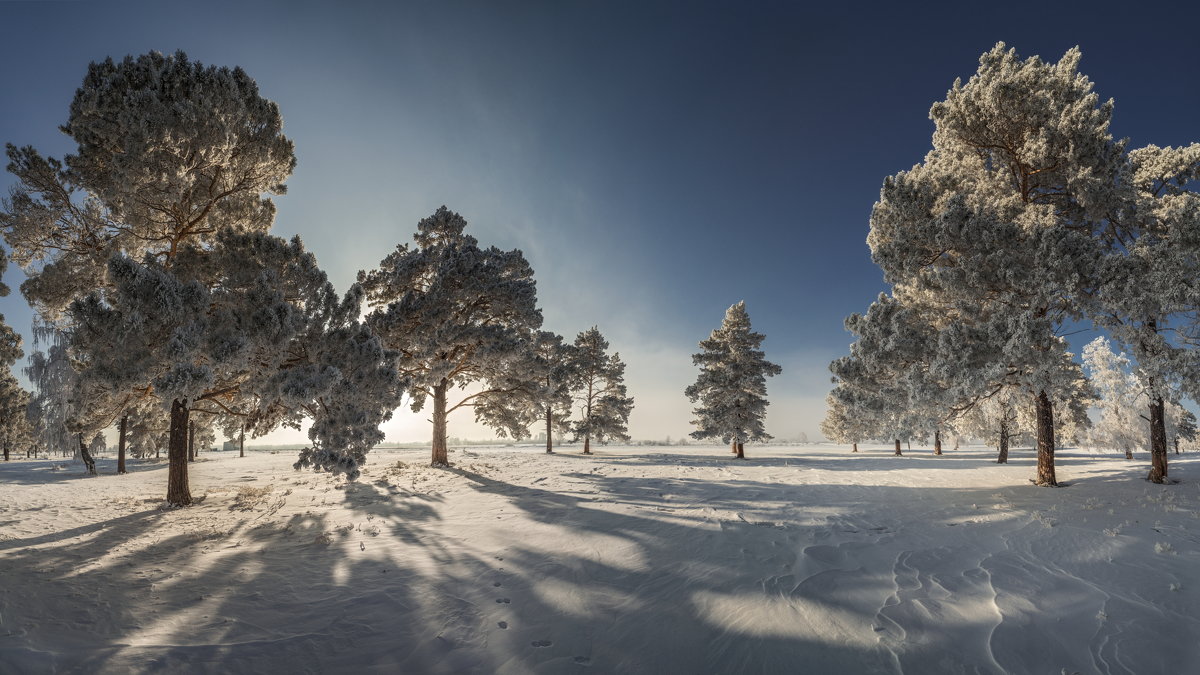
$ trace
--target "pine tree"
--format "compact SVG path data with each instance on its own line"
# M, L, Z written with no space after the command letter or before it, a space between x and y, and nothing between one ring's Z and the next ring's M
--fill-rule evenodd
M1108 340L1103 337L1097 337L1083 349L1083 362L1089 373L1090 381L1100 394L1099 407L1100 413L1098 422L1092 429L1089 439L1093 446L1123 451L1127 459L1133 459L1133 450L1142 450L1146 439L1139 413L1144 392L1132 370L1131 363L1127 355L1114 353Z
M979 70L967 83L955 82L945 101L934 104L929 114L935 123L933 149L921 164L887 179L872 213L868 243L888 282L934 299L935 306L980 338L970 346L978 365L956 373L964 389L974 389L975 397L1011 381L1029 396L1038 414L1038 485L1055 485L1053 401L1064 371L1058 367L1066 346L1060 336L1068 322L1082 316L1081 295L1094 288L1104 246L1097 233L1104 231L1124 166L1122 145L1108 133L1112 102L1100 104L1087 78L1077 72L1080 51L1072 49L1057 63L1046 63L1035 57L1022 61L1001 43L981 57Z
M414 238L416 246L401 245L372 271L358 274L373 309L366 321L387 348L399 353L398 371L412 382L412 410L417 413L431 398L433 405L432 463L436 466L448 465L447 417L461 407L475 407L477 420L495 428L518 432L522 419L505 400L537 386L536 380L520 370L543 319L537 307L533 271L519 250L502 251L494 247L482 249L475 238L464 233L467 221L444 206L420 222ZM448 401L451 390L474 384L479 388L452 404Z
M766 377L781 374L781 367L765 360L765 355L759 348L766 336L751 330L750 319L743 301L729 307L720 328L714 330L709 338L700 342L701 352L693 356L693 363L701 368L697 381L684 391L692 403L699 402L700 406L694 409L696 430L689 435L697 439L720 438L725 443L734 444L737 459L745 459L743 443L767 441L772 437L764 431L765 410L768 404L766 396Z
M604 444L611 440L628 441L627 426L629 416L633 408L634 400L628 396L624 378L625 365L617 353L607 355L608 344L596 326L578 334L571 356L571 367L576 378L573 389L579 417L571 426L574 440L584 439L583 454L591 454L591 440Z
M1149 421L1148 448L1152 457L1149 481L1165 483L1168 473L1167 450L1167 409L1177 405L1181 394L1200 397L1200 353L1191 337L1200 321L1200 293L1191 281L1200 275L1200 240L1195 233L1200 211L1200 195L1194 184L1200 176L1200 143L1181 148L1150 146L1129 151L1123 181L1115 187L1120 191L1119 208L1111 209L1106 249L1098 289L1088 296L1090 308L1098 321L1138 364L1134 373L1145 394L1144 407Z

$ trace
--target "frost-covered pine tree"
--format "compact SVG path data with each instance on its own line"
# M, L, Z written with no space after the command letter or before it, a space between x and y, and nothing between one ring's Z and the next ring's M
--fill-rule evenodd
M555 433L569 432L572 403L571 385L576 380L571 344L564 344L562 336L548 331L538 331L518 366L510 369L510 381L504 388L511 390L504 398L490 397L475 408L478 419L511 419L509 423L494 426L501 435L510 434L515 438L528 436L528 428L535 423L543 423L546 437L546 453L553 453Z
M1146 438L1140 414L1144 392L1132 370L1130 361L1126 355L1114 353L1108 340L1103 337L1098 337L1083 348L1083 362L1088 371L1090 381L1099 393L1099 418L1089 434L1089 441L1096 447L1122 451L1127 459L1133 459L1133 451L1143 449Z
M1157 483L1165 482L1168 474L1167 451L1167 410L1178 405L1181 394L1200 399L1200 352L1195 347L1196 326L1200 326L1200 292L1192 281L1200 274L1200 238L1196 234L1200 221L1200 195L1194 185L1200 174L1200 143L1180 148L1150 146L1129 151L1121 189L1122 207L1113 209L1105 241L1108 245L1097 291L1089 296L1096 319L1131 356L1137 367L1133 372L1145 394L1143 407L1149 423L1148 446L1152 464L1148 479Z
M627 426L629 416L633 408L634 399L628 396L624 378L625 365L617 353L607 354L609 344L596 326L578 334L571 355L571 367L576 378L572 388L579 417L572 424L571 428L574 440L584 439L583 454L591 454L591 440L606 444L611 439L628 441Z
M107 391L110 403L92 413L114 422L136 401L152 394L170 408L168 502L176 506L190 503L186 461L189 420L192 413L217 417L254 415L264 430L280 424L296 425L306 414L314 417L310 434L316 446L300 456L302 464L355 475L365 453L379 438L378 426L398 403L403 387L382 347L357 321L362 292L355 287L341 299L297 237L290 242L260 233L242 233L226 227L210 246L186 245L169 262L148 257L141 263L117 254L108 265L113 288L95 292L71 304L68 311L73 324L72 345L85 387ZM256 411L237 410L237 402L257 401ZM323 433L337 434L321 443Z
M826 397L827 410L825 416L820 424L821 432L827 439L836 443L851 444L853 454L858 452L857 444L870 438L870 430L860 417L853 414L851 410L841 398L831 394Z
M693 355L693 363L701 368L697 380L685 390L685 395L694 403L699 402L693 423L698 429L689 435L697 439L717 438L734 446L737 459L745 459L744 443L770 440L764 428L765 411L768 404L766 393L766 378L781 373L781 367L766 360L764 352L759 348L765 336L752 330L749 315L742 300L727 309L722 325L699 343L702 352Z
M519 369L543 320L537 306L533 271L520 250L502 251L495 247L481 248L475 238L464 233L467 221L442 205L433 215L420 221L414 239L417 246L401 245L372 271L358 273L370 306L374 308L366 321L387 348L399 352L398 371L412 381L412 411L417 412L432 398L432 463L436 466L448 465L447 417L457 409L474 406L479 422L505 430L521 420L503 400L537 384ZM477 388L453 403L449 399L452 391L473 385Z
M19 450L24 446L32 443L32 428L26 415L31 398L30 393L24 389L7 368L1 368L0 373L0 448L2 448L4 461L9 461L11 453Z
M1038 485L1055 485L1054 460L1053 397L1063 385L1059 364L1066 347L1060 336L1067 323L1082 316L1081 292L1094 287L1104 244L1096 234L1106 227L1109 212L1120 203L1113 190L1125 168L1122 143L1114 141L1109 132L1112 102L1100 104L1089 80L1077 71L1080 53L1073 48L1056 64L1035 57L1023 60L1001 43L981 57L978 72L965 83L956 80L945 101L934 104L929 114L935 124L933 148L922 163L887 179L872 213L868 244L888 283L918 291L981 340L972 346L977 366L956 373L960 386L979 395L1000 384L995 375L1001 369L1030 399L1038 415Z
M901 441L923 438L950 414L945 402L951 395L934 379L930 361L936 353L939 338L938 331L914 307L882 293L865 314L853 314L845 320L846 329L857 338L850 346L850 354L831 363L835 386L831 393L833 408L853 417L868 437L893 440L895 456L902 455Z
M9 170L18 180L11 197L0 211L0 226L16 260L29 277L21 289L33 305L51 321L74 299L107 284L108 259L119 251L137 260L148 254L162 261L171 259L185 244L208 245L223 228L262 233L271 227L276 209L269 196L285 193L284 182L296 166L293 145L282 133L282 118L276 104L260 96L256 83L241 69L202 65L181 51L166 56L158 52L92 63L70 106L68 121L60 128L77 143L77 150L62 161L42 156L33 148L8 145Z

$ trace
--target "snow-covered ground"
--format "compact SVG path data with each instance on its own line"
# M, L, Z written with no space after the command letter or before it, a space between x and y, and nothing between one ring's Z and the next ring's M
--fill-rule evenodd
M855 454L836 446L747 447L748 462L733 461L724 447L602 448L591 458L570 447L550 457L537 448L472 448L452 452L453 470L429 468L427 450L377 451L359 482L290 469L294 453L206 453L191 469L194 508L162 510L166 463L132 461L132 474L115 477L113 459L101 459L98 479L61 460L0 462L0 673L84 672L685 673L1200 673L1200 457L1171 455L1174 486L1146 483L1147 461L1069 451L1058 454L1061 489L1032 487L1033 453L1016 450L1009 466L995 465L991 449L967 449L936 457L920 450L898 459L880 445Z

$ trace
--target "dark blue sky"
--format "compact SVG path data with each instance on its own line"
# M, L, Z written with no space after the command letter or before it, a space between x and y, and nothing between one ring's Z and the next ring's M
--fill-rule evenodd
M570 336L596 323L627 360L631 394L638 400L630 431L640 439L687 433L690 407L681 391L695 377L689 356L733 302L744 299L770 356L785 372L773 380L768 430L780 437L816 436L828 382L826 363L847 350L843 316L863 309L884 286L865 245L869 214L884 177L918 163L930 146L929 107L997 41L1053 61L1074 44L1083 48L1082 67L1102 97L1116 99L1113 131L1139 145L1198 141L1197 8L1150 11L1127 3L857 4L851 9L810 10L797 2L403 3L124 3L4 2L0 4L0 139L60 155L71 149L57 129L90 60L181 48L203 63L242 66L281 108L300 163L279 206L276 234L300 234L341 289L411 234L417 221L444 203L465 216L481 243L523 249L536 271L547 327ZM16 293L0 301L0 311L20 330L29 324L29 311ZM424 416L403 415L392 438L424 437ZM21 273L10 267L5 282L17 287ZM461 421L460 435L486 435Z

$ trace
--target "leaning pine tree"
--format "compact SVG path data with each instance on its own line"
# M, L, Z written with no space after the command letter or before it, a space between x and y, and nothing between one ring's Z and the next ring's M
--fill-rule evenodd
M583 454L591 454L591 440L604 443L611 439L628 441L627 424L634 402L628 395L624 380L625 365L617 354L607 355L609 345L597 328L593 327L577 336L571 356L571 368L575 375L575 396L579 409L580 417L572 426L574 440L582 438L584 442Z
M738 459L744 459L744 442L767 441L772 437L765 432L763 424L766 406L766 377L780 374L781 367L767 361L759 347L766 336L751 330L750 320L743 301L728 308L721 327L713 332L709 338L700 342L701 352L692 356L694 364L700 366L700 373L696 382L685 390L689 400L701 403L694 411L696 418L693 422L698 428L689 435L697 439L720 438L725 443L731 443Z

